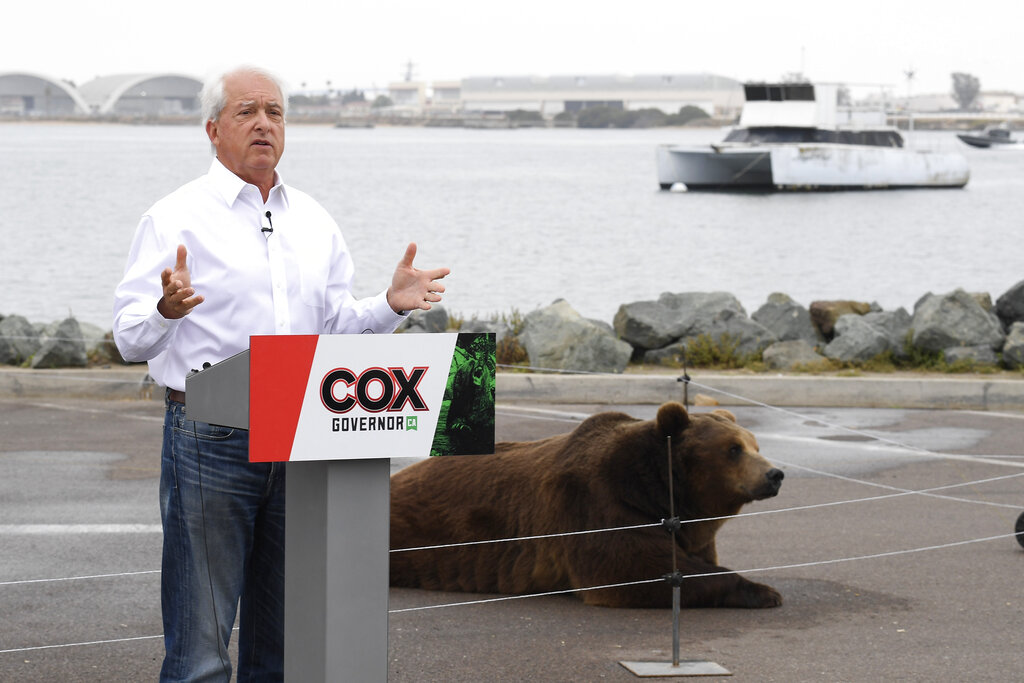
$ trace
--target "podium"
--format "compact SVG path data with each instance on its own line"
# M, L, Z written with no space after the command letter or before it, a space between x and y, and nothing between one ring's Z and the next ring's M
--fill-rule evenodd
M489 401L490 444L493 449L494 335L433 334L429 335L313 335L252 337L250 349L190 375L186 381L188 419L250 430L250 461L286 461L285 677L286 681L387 681L390 457L436 454L446 416L452 415L452 398L469 363L475 400ZM491 380L480 382L488 351Z

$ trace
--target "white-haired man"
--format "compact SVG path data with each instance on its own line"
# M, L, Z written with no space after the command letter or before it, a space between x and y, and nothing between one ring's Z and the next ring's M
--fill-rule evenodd
M148 361L152 378L167 389L159 501L164 531L161 592L166 650L161 681L230 680L231 665L227 650L237 609L240 623L237 681L276 681L283 677L284 465L248 462L248 433L191 421L185 416L185 376L192 369L223 360L249 347L250 334L392 333L410 309L426 309L440 300L447 268L420 270L413 267L416 245L409 244L393 275L391 286L376 296L357 300L351 295L352 261L338 226L315 200L282 182L275 168L284 150L286 99L279 81L262 69L239 67L207 82L201 96L206 130L216 155L209 172L157 202L141 219L129 255L125 274L115 293L113 334L125 360Z

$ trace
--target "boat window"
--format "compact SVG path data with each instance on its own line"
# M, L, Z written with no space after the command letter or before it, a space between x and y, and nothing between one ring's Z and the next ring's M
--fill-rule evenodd
M746 84L744 88L746 101L815 101L814 86L811 84L801 83L799 84Z
M730 142L765 143L795 143L819 141L815 136L817 132L828 133L828 131L817 131L811 128L773 127L747 128L735 129L726 136L725 141Z
M783 100L794 101L815 101L813 85L807 84L789 84L782 87L784 91L783 96Z
M746 101L768 101L767 86L761 85L745 85L745 97Z
M739 142L753 144L780 143L824 143L864 145L902 148L903 144L902 136L895 130L862 131L850 130L833 130L810 128L782 127L735 128L726 135L724 142Z

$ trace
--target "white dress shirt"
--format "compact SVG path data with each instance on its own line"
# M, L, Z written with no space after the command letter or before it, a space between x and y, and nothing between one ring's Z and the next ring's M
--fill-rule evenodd
M126 361L148 361L152 378L160 385L184 391L187 372L225 359L248 348L250 335L391 332L405 319L390 308L384 291L373 297L356 300L351 293L353 263L337 224L317 202L303 192L284 185L278 176L265 204L257 186L246 183L215 159L208 173L160 200L142 217L130 249L125 275L115 291L113 334L118 348ZM185 244L192 288L205 299L182 319L166 320L156 309L162 295L161 271L175 265L177 244ZM272 222L272 234L260 229Z

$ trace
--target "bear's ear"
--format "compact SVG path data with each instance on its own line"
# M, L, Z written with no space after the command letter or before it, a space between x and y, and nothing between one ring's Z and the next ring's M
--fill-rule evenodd
M711 412L716 415L718 415L731 421L735 423L737 422L736 416L731 412L725 409L717 409Z
M666 402L658 410L656 421L658 429L663 435L673 435L682 432L689 424L690 420L685 407L681 404L677 402Z

